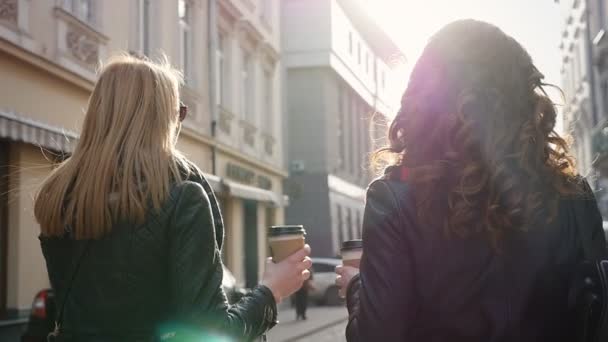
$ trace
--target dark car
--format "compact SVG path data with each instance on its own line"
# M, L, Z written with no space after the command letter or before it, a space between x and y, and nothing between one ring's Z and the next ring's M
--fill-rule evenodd
M54 328L57 305L58 305L52 289L43 289L35 296L27 326L25 331L21 338L21 342L47 342L47 336ZM237 302L242 296L246 294L248 290L237 286L235 276L224 266L224 274L222 282L222 286L231 304Z

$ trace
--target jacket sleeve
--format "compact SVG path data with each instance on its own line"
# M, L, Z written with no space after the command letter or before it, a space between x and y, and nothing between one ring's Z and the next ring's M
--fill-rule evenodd
M208 197L201 185L193 182L185 182L180 187L169 234L170 244L169 274L170 278L170 302L172 318L179 322L195 327L201 327L204 332L218 334L242 340L251 340L261 335L275 325L277 312L275 301L270 289L259 285L233 306L229 305L221 286L223 274L221 257L216 238L212 213Z
M346 332L348 342L361 341L404 341L407 336L408 326L412 323L416 309L414 298L411 246L405 233L414 224L399 207L398 202L387 182L383 180L378 180L371 184L368 190L363 222L363 253L359 275L350 281L347 291L347 305L349 313L349 321Z

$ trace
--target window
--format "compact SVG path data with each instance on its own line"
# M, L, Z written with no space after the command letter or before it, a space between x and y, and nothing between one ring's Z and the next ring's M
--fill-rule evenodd
M361 238L362 234L362 228L361 213L358 209L356 212L356 222L357 238Z
M574 50L575 56L573 61L575 70L574 69L575 81L575 93L577 89L577 88L580 84L582 80L581 79L582 74L581 73L581 58L579 46L578 44L574 46Z
M273 101L273 77L270 71L265 71L264 74L264 109L266 120L264 124L269 134L273 135L274 131L274 124Z
M337 214L336 212L337 225L339 241L340 245L345 239L343 229L343 225L342 208L338 203L337 206Z
M576 74L575 62L572 58L569 63L570 71L570 89L572 98L574 98L575 97L577 81L578 78Z
M353 117L355 116L356 106L355 100L356 96L349 96L348 103L348 109L345 114L345 121L347 140L348 155L349 165L351 174L354 174L355 170L355 142L353 124Z
M271 26L272 22L272 13L273 7L272 1L274 0L261 0L261 17L264 23L268 24L268 26Z
M606 12L607 8L605 5L605 1L603 0L598 0L598 9L600 20L600 28L606 28L606 17L608 13Z
M385 89L386 85L385 75L385 71L383 71L385 70L381 71L381 88L384 89Z
M349 32L349 54L352 55L353 55L353 36L352 32Z
M347 208L346 211L346 225L348 237L349 240L354 239L354 230L352 216L352 212L351 208Z
M225 106L225 97L224 93L226 76L225 65L225 49L226 39L223 34L219 34L218 39L216 51L216 69L217 73L216 86L216 101L217 105L221 106Z
M607 81L606 79L601 81L601 91L600 98L602 101L603 108L601 112L597 114L599 117L600 113L608 113L608 79ZM596 124L598 120L599 122L599 118L596 118Z
M369 74L370 68L370 57L368 52L366 52L365 66L365 70L367 74Z
M191 10L189 2L186 0L178 0L179 30L180 28L180 61L186 83L192 83L191 56L192 49L191 28Z
M63 0L63 8L67 11L71 13L79 19L86 22L95 24L94 9L94 0Z
M6 299L7 291L6 287L7 271L6 266L7 268L8 263L6 259L8 254L5 249L8 245L7 241L8 233L8 207L9 203L8 199L9 189L9 167L9 143L5 141L0 140L0 314L4 314L6 311Z
M357 60L359 65L361 65L362 60L361 49L361 44L360 41L357 45L357 50L358 48L357 55Z
M341 86L339 86L338 91L338 104L337 127L338 127L337 131L338 145L339 150L338 152L339 158L340 164L339 162L340 167L345 167L345 145L344 118L345 101L346 97L344 88Z
M253 82L252 63L250 54L244 51L243 53L241 76L242 91L241 92L241 110L242 114L246 120L250 123L254 123L253 112L254 114L253 101Z
M136 46L135 50L140 53L144 55L149 55L150 53L150 0L135 0L136 4Z
M313 272L318 273L335 273L335 271L336 265L320 262L316 261L318 262L314 262L312 266Z

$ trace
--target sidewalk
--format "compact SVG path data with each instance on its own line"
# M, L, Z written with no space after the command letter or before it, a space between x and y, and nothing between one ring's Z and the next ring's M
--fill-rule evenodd
M324 330L346 322L348 317L346 308L342 306L313 306L308 309L307 313L308 319L305 321L295 321L295 309L289 308L280 309L278 318L279 324L272 329L268 335L270 342L282 342L305 341L307 336L315 335Z

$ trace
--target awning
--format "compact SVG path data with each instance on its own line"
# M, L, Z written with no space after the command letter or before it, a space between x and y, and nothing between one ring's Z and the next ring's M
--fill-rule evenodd
M61 152L72 153L77 142L79 135L75 132L64 130L6 111L0 110L0 137L14 141L23 142L55 151ZM232 196L263 202L267 202L279 207L285 207L288 203L288 197L266 190L230 181L225 180L215 175L203 174L212 188L217 193L226 193Z
M77 133L70 131L62 130L52 126L27 118L17 115L13 113L0 110L0 138L10 139L9 140L22 142L52 150L70 153L73 152L78 135Z
M222 183L225 188L225 193L231 196L262 202L270 203L277 207L285 207L288 203L287 197L273 192L255 187L234 182L225 180L223 180Z
M207 181L215 193L220 193L224 190L224 186L222 184L221 178L215 175L204 173L203 174L204 176Z

